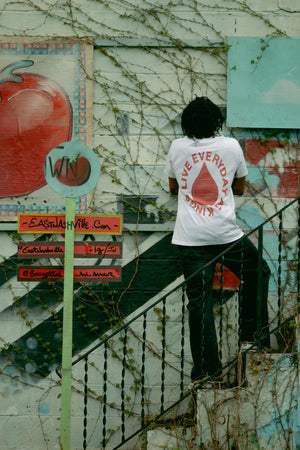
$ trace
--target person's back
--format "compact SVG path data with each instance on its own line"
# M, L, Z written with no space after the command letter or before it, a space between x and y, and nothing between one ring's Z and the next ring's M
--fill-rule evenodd
M231 186L235 178L243 178L247 172L242 151L238 141L232 138L221 136L199 139L186 137L177 139L171 145L166 166L169 176L175 178L178 184L178 213L172 243L180 245L205 245L213 243L219 244L231 242L241 237L243 233L236 224L235 207L233 193Z
M257 250L236 223L234 195L243 195L247 170L243 152L237 140L218 135L224 121L219 107L205 97L196 97L183 111L181 121L182 130L185 137L174 140L168 153L165 170L169 180L170 193L178 195L178 208L172 243L178 245L187 286L191 350L194 364L191 375L192 380L198 380L208 375L214 377L220 374L221 365L218 349L214 320L212 294L213 280L216 263L221 261L238 277L243 280L240 296L241 306L239 337L241 341L252 342L256 339L257 323L258 255ZM265 332L268 328L268 317L267 304L270 269L264 260L262 264L263 293L261 313L261 322ZM268 337L264 343L269 344Z

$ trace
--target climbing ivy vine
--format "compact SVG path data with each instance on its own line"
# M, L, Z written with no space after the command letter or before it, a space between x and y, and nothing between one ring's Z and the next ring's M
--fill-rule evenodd
M227 41L228 35L261 34L261 53L252 66L259 64L272 37L289 37L289 28L281 18L290 23L291 17L300 13L289 8L280 10L279 2L274 3L274 10L263 10L264 2L241 0L108 0L2 0L0 7L0 28L2 36L43 36L48 37L69 36L91 41L94 47L93 72L88 75L93 86L93 107L94 149L98 154L103 168L91 207L92 213L115 213L132 210L133 222L125 231L133 243L132 247L137 257L131 276L122 293L110 285L104 285L99 288L77 284L75 292L74 312L81 328L90 333L95 341L107 336L92 315L102 313L108 329L117 328L124 319L120 304L139 273L139 245L149 234L138 231L138 225L144 222L157 225L174 220L176 205L169 195L167 183L163 171L165 160L171 141L180 135L180 111L196 95L208 96L226 111L227 56L229 48ZM28 293L21 298L14 294L14 303L19 319L23 321L25 331L33 333L29 346L42 348L47 364L41 364L41 371L35 374L33 361L24 353L23 349L1 337L2 356L8 357L0 375L13 380L15 374L6 367L20 366L23 374L19 377L23 384L34 385L31 376L44 377L50 364L54 368L59 365L61 354L55 350L60 343L62 325L59 313L62 302L62 288L54 284L47 287L49 294L49 304L40 299L45 298L38 289L28 289ZM269 160L288 160L293 166L294 174L299 181L299 154L298 135L288 130L242 130L266 147ZM248 184L248 195L265 217L270 214L270 202L276 211L278 200L263 178L260 185ZM49 318L48 323L56 329L55 342L41 336L36 330L31 314L36 309L47 311ZM127 396L126 413L130 412L137 385L141 383L141 371L136 367L134 353L129 345L126 366L133 379L131 396ZM292 294L295 287L296 255L282 236L282 242L290 259L290 250L295 259L291 262L287 285ZM123 340L117 340L111 354L118 362L122 359ZM2 274L15 270L15 262L3 255ZM55 379L47 391L43 393L40 402L61 383ZM16 244L23 236L7 233L7 240ZM159 360L159 352L152 343L148 343L148 350ZM90 389L89 396L103 404L103 398ZM239 135L241 130L226 129L228 135ZM76 379L76 392L82 393L82 383ZM281 167L274 162L274 171L280 173ZM47 447L46 431L41 419L41 423ZM241 217L242 224L247 228L247 218ZM9 282L5 288L13 290ZM115 429L110 429L110 435L115 434Z

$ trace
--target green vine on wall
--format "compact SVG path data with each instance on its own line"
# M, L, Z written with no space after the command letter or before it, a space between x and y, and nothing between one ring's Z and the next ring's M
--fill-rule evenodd
M94 213L116 213L116 196L132 195L141 198L137 206L131 206L138 219L144 214L153 215L157 223L166 218L174 220L176 205L169 197L167 182L164 178L163 167L171 141L181 133L179 123L181 109L196 95L207 95L222 107L226 105L227 56L229 49L226 36L256 30L262 30L261 52L253 64L254 70L263 58L271 37L289 37L289 28L281 28L277 19L280 14L285 18L290 18L297 12L264 11L254 8L257 3L244 0L207 1L187 0L87 0L20 0L15 2L4 0L0 6L1 36L42 36L46 29L49 37L68 36L79 38L93 37L94 46L94 70L90 78L93 83L94 125L94 147L102 163L101 183L96 191L92 207ZM137 250L136 267L123 292L119 292L106 284L95 292L87 286L77 286L75 314L83 329L88 330L97 341L104 337L99 326L92 321L88 311L102 312L109 329L115 329L125 320L119 306L138 274L139 266L138 247L147 234L127 230ZM28 290L26 301L21 302L12 285L6 283L11 292L18 316L54 365L60 364L52 343L35 333L30 308L41 308L50 318L59 336L63 325L58 315L62 300L62 289L55 285L48 287L57 299L51 304L43 304L39 295ZM268 144L271 138L280 142L270 153L276 159L279 153L294 164L295 170L299 172L299 140L297 134L292 144L290 132L263 130L254 132L252 137ZM264 179L261 188L248 184L248 193L263 215L268 216L267 202L271 202L276 210L278 200ZM141 373L137 369L131 347L128 348L126 367L134 378L133 387L140 383ZM22 11L31 17L23 26L16 20L4 20L12 11ZM296 265L291 261L285 288L290 291L294 289ZM122 342L116 342L112 351L116 360L121 361ZM11 365L17 365L24 355L19 357L19 348L15 347L15 358L9 356ZM2 269L4 274L16 269L7 264L3 254ZM159 360L159 351L149 342L149 352ZM2 350L4 354L12 344L2 337ZM291 258L291 250L283 237L286 259ZM12 233L8 237L15 245L21 237ZM92 391L88 394L101 403L102 399ZM132 398L127 397L126 408L130 411ZM289 342L292 342L291 327L288 327ZM141 341L141 336L132 331L136 340ZM238 130L225 130L230 134L238 134ZM246 31L240 23L250 23ZM161 332L161 321L159 317L157 331ZM244 226L249 227L246 219Z

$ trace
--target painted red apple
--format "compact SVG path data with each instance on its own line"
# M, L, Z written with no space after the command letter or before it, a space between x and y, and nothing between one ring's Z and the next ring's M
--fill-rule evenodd
M89 178L91 170L89 161L84 157L76 157L72 159L67 157L63 157L62 159L58 159L55 163L53 173L60 182L68 186L79 186L86 182Z
M0 172L0 197L7 197L24 195L38 189L46 184L43 168L47 154L59 144L70 140L72 132L72 108L66 92L55 82L46 77L39 74L23 72L14 75L13 71L32 65L33 61L26 60L14 63L4 68L0 73L0 155L1 159Z

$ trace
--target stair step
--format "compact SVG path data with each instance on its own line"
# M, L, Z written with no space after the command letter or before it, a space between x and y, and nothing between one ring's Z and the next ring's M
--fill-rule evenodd
M268 354L258 353L256 354L248 354L246 358L246 375L247 383L246 387L239 387L222 390L199 390L197 397L197 415L198 433L200 437L200 443L206 447L213 448L226 442L231 445L238 443L241 448L260 448L278 450L285 448L295 448L292 433L296 423L297 389L297 359L294 354Z
M236 387L228 389L201 389L197 391L197 402L196 413L193 420L192 401L185 403L185 415L182 408L158 423L155 428L147 431L147 450L170 449L230 448L235 444L240 448L263 448L267 450L281 450L285 448L296 449L295 438L292 431L296 429L297 386L297 354L248 353L246 357L245 373L247 382L243 387ZM186 421L181 419L185 416Z
M197 443L194 442L197 431L195 427L193 428L185 428L175 427L174 429L160 428L154 429L147 432L147 450L170 449L174 450L177 449L194 449L198 448Z

